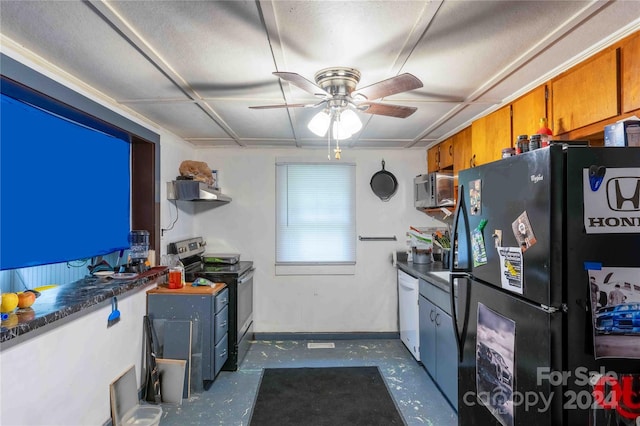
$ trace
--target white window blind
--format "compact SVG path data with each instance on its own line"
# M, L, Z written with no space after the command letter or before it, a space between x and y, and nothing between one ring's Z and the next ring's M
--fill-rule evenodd
M355 222L355 164L351 163L329 164L284 162L276 164L276 265L308 265L355 264L356 233Z

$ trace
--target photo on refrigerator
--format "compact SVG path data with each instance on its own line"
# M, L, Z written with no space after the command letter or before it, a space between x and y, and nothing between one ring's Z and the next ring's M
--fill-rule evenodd
M477 331L476 364L476 379L477 395L480 402L485 405L497 420L504 426L514 426L513 405L513 397L515 349L515 322L499 314L488 308L480 302L478 306Z
M594 354L596 358L617 358L640 359L640 268L608 267L603 267L599 269L589 270L589 286L591 297L591 306L594 334Z

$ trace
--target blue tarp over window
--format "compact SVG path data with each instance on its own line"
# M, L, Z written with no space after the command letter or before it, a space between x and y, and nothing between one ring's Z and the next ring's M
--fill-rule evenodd
M130 227L130 145L127 141L76 123L2 94L0 109L0 269L11 269L87 258L129 247L128 238Z

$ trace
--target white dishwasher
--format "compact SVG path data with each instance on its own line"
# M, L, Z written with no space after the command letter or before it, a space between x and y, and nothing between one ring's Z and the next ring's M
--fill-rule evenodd
M419 280L416 278L398 269L398 301L400 337L405 346L407 347L416 360L420 361L419 346L419 308L418 304L419 296Z

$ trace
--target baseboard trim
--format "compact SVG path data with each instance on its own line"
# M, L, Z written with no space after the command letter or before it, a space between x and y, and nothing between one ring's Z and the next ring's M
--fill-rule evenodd
M323 333L310 333L288 332L254 332L254 340L351 340L374 339L399 339L400 337L399 332L345 332Z

